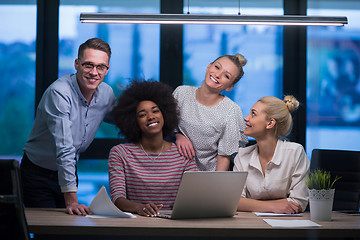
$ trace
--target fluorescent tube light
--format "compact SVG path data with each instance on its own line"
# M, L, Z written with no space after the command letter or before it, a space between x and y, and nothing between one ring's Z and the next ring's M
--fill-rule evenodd
M233 25L289 25L312 26L343 26L348 23L347 17L317 16L282 15L275 16L273 15L219 15L197 14L126 14L104 13L80 13L80 21L84 23L111 23L134 24L210 24Z

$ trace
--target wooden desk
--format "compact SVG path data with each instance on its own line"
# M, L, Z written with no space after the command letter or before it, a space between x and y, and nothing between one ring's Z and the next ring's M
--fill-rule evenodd
M38 239L81 239L81 236L88 240L91 239L122 239L126 238L131 239L138 238L142 239L149 238L164 239L168 237L172 239L181 238L179 239L188 238L193 239L213 237L216 238L271 238L277 239L282 238L301 238L306 239L329 238L340 238L338 239L351 238L360 239L360 216L352 216L334 212L332 216L332 221L326 222L316 222L323 227L313 228L274 228L263 221L263 217L258 217L251 213L240 212L235 216L231 218L198 219L180 220L173 220L157 218L151 218L138 216L134 219L112 218L106 218L98 219L66 214L63 209L25 209L25 212L30 232L41 237ZM280 219L309 219L309 213L304 213L302 217L289 217Z

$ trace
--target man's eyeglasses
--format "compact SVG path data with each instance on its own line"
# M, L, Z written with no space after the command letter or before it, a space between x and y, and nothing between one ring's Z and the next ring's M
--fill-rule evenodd
M97 72L100 74L105 74L106 72L109 68L109 67L103 64L97 65L94 64L90 62L87 62L81 63L79 59L80 65L84 67L84 71L86 72L90 72L91 71L96 67Z

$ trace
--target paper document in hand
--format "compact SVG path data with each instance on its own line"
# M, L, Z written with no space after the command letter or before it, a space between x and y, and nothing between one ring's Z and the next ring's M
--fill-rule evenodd
M130 218L135 218L136 216L130 213L124 212L120 210L120 209L116 207L109 197L106 190L105 186L102 186L101 188L90 204L89 207L93 214L107 217L111 217Z

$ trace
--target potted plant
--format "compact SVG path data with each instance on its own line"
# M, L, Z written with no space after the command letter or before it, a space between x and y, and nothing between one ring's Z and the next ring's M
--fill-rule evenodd
M306 184L309 189L310 197L309 195L310 211L310 216L311 220L327 221L331 221L331 216L334 196L335 190L333 186L336 181L341 178L336 176L332 181L330 172L321 169L317 169L311 172L306 180Z

